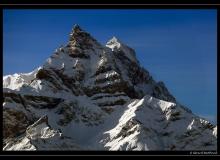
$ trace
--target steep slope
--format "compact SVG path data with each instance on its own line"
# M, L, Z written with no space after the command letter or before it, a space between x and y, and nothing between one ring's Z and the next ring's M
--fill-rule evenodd
M170 93L163 82L156 82L151 76L148 71L141 67L135 55L135 51L114 37L104 47L98 42L88 33L84 31L76 24L71 33L67 45L60 47L48 58L44 64L32 72L25 74L16 74L3 77L3 95L4 99L3 108L3 122L4 150L78 150L186 150L190 149L195 150L216 150L217 128L207 121L200 118L195 115L188 109L180 105Z
M4 150L74 150L81 150L80 147L73 143L74 142L67 137L63 136L61 132L59 131L52 130L48 123L48 117L46 116L43 117L42 117L33 124L29 126L26 130L26 135L22 137L17 137L14 141L10 141L3 149Z
M118 124L112 129L104 133L109 141L104 143L106 147L110 150L213 150L216 146L216 135L213 134L215 127L207 121L196 116L191 113L190 111L178 104L173 103L160 100L147 95L140 100L135 100L127 106L125 111L120 118Z

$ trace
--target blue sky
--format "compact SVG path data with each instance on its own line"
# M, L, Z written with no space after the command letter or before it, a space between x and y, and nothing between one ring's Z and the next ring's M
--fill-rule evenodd
M137 57L142 65L150 72L157 81L162 80L170 91L177 99L181 103L189 107L195 113L214 121L217 113L217 16L217 10L188 10L169 10L165 9L161 10L124 10L100 10L83 10L79 9L71 10L24 10L3 10L3 73L4 75L22 72L29 72L42 64L53 52L57 48L62 44L66 44L70 31L74 24L78 24L92 35L100 42L104 44L111 38L115 36L128 45L135 49Z

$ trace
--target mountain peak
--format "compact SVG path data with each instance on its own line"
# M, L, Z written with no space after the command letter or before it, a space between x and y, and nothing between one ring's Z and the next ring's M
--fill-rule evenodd
M134 50L121 42L118 38L114 37L104 46L98 43L90 34L83 30L76 24L72 29L71 35L68 44L57 49L55 53L40 67L32 72L12 75L9 75L3 78L3 150L190 150L216 150L217 146L217 127L195 115L188 109L177 102L173 96L171 95L163 82L156 82L147 70L140 66Z
M81 27L77 24L75 24L73 28L73 30L76 34L77 33L82 31Z
M106 44L106 47L110 48L111 50L112 48L112 51L121 53L130 60L136 63L139 63L137 59L136 60L136 55L134 50L133 49L129 47L117 38L114 35L113 38L109 40Z
M109 42L116 42L114 43L118 42L116 43L122 43L117 37L113 36L112 39L109 40Z
M78 24L75 24L70 34L69 43L72 46L79 46L83 47L81 46L87 47L85 48L91 47L95 44L98 44L96 40L87 32L82 29L81 28Z
M120 47L122 43L119 39L114 36L106 43L106 46L112 49L116 47L119 48L120 48Z
M72 29L71 33L70 34L70 41L72 37L73 38L80 34L80 33L84 33L82 32L86 33L86 32L82 30L80 26L77 24L75 24Z

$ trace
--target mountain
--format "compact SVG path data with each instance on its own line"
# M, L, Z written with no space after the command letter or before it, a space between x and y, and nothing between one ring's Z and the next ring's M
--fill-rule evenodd
M67 44L57 49L40 67L29 73L24 73L9 75L3 77L3 128L4 146L3 150L148 150L217 150L217 127L206 120L195 115L186 107L177 102L175 98L168 90L163 82L156 82L147 70L142 67L136 57L135 51L115 37L108 41L105 47L102 45L88 33L76 24L70 34L69 40Z

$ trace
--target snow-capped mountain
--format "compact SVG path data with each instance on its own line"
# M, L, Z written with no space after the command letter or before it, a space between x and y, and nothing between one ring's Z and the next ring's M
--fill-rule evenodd
M103 46L88 33L83 30L76 24L70 34L69 42L66 45L59 48L49 57L43 65L31 72L4 76L3 79L3 126L4 146L3 150L217 150L217 126L213 125L206 120L195 115L187 108L178 103L176 99L171 95L163 82L156 82L152 77L147 70L141 67L139 62L136 58L134 50L114 37Z

